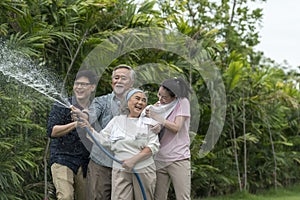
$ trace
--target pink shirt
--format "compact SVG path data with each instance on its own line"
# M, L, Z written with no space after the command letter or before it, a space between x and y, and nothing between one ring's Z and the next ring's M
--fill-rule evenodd
M165 130L164 134L160 142L160 147L159 152L155 155L155 160L159 161L170 162L181 160L185 159L190 158L190 140L189 136L190 114L190 104L188 99L187 98L183 98L178 100L178 102L174 110L166 120L174 122L176 117L179 116L183 116L187 117L181 129L176 133L171 132L170 130L166 129Z

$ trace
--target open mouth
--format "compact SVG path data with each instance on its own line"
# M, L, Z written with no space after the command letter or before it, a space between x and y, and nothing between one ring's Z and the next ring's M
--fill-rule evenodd
M115 87L122 88L125 86L121 84L116 84Z
M135 106L135 109L139 111L140 111L144 108L141 106L137 106L139 105Z
M84 91L76 91L76 95L79 96L80 96L84 95Z
M141 110L141 108L139 107L134 107L138 110Z

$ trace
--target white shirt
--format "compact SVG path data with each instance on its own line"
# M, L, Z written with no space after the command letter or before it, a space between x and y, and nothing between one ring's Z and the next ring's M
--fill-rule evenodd
M141 152L145 147L149 147L152 151L152 155L156 154L159 148L159 142L157 134L153 133L146 124L140 123L139 118L129 118L125 115L121 115L113 118L107 125L100 133L94 132L95 137L101 144L105 146L109 146L114 154L115 158L121 161L128 159ZM141 169L150 165L154 163L153 155L148 158L143 160L136 164L135 169ZM122 168L121 164L114 162L112 167Z

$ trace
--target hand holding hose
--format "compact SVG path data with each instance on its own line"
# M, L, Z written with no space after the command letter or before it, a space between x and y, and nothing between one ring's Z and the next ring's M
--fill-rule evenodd
M112 155L97 141L93 134L94 130L91 126L87 119L83 118L80 117L80 115L76 115L74 118L78 121L78 125L86 130L89 136L98 147L110 158L116 162L122 165L125 165L122 167L132 170L138 181L143 197L144 200L147 200L146 194L140 177L138 173L135 171L134 167L136 158L134 157L133 157L130 159L122 161L119 160ZM70 107L73 113L73 109L75 114L77 114L79 109L73 106Z
M76 107L72 105L70 106L72 117L72 118L74 121L78 121L78 118L83 119L88 119L89 117L88 110L85 109L81 110Z
M135 158L130 158L128 159L120 161L122 162L122 167L129 171L132 171L136 163L137 162L133 159Z
M74 106L72 104L70 107L72 115L71 118L72 116L73 121L77 121L77 127L84 128L90 129L88 130L92 132L94 131L94 130L86 118L86 114L85 116L82 111Z

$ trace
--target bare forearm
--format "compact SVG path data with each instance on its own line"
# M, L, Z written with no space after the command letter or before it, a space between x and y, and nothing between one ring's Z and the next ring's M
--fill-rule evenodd
M186 118L182 116L178 116L176 117L174 122L168 121L170 120L165 120L163 124L163 126L171 131L171 132L176 133L181 129L183 125L185 120L186 120Z
M65 125L55 125L53 128L51 135L53 137L60 137L65 135L72 131L72 130L76 128L77 124L77 122L76 121Z
M173 122L171 122L167 120L165 120L163 124L163 126L171 131L171 132L176 133L177 133L179 129L178 125L177 125Z
M133 159L135 163L137 163L148 158L152 155L152 152L150 148L149 147L145 147L141 152L131 158Z
M149 147L145 147L142 151L129 159L121 161L123 162L122 166L126 169L128 170L132 170L136 164L148 158L152 155L152 152L150 148Z

